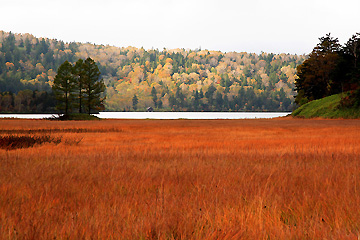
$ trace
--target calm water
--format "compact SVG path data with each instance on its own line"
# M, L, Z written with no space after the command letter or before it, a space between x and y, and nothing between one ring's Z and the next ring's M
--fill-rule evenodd
M250 119L271 118L282 117L291 113L289 112L102 112L94 115L104 119ZM12 118L33 119L51 118L55 114L0 114L0 118Z

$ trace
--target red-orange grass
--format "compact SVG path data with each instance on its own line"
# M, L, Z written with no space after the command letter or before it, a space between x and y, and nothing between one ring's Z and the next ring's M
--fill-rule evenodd
M41 120L0 120L0 130L38 130L38 134L45 129L58 129L50 135L62 138L62 143L40 145L30 148L8 151L0 149L0 239L254 239L358 239L360 226L360 185L360 120L303 120L287 118L268 120L115 120L62 122ZM68 129L82 129L79 133Z

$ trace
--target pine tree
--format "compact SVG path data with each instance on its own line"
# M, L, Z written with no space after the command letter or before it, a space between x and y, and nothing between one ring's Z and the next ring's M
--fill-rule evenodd
M138 99L135 93L132 99L133 107L134 111L138 110L137 109Z
M77 104L79 108L79 113L81 113L83 112L83 108L84 88L84 61L81 59L79 59L76 63L73 68L73 73L76 80L77 86L77 94L78 102Z
M155 109L157 106L157 92L155 87L153 85L151 92L152 99L154 103Z
M56 106L60 111L64 111L65 115L67 116L72 109L75 97L76 83L74 78L73 73L72 65L67 61L66 61L58 68L58 72L54 79L54 83L52 87L56 100L60 103Z
M105 91L105 85L102 79L100 79L100 74L101 74L94 60L89 57L84 61L83 66L83 77L84 83L83 81L84 87L84 104L89 114L94 110L99 110L105 98L101 98L101 94Z

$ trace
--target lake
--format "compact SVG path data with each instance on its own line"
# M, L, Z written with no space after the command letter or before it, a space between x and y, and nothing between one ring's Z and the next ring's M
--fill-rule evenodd
M286 116L292 112L101 112L98 114L93 114L103 119L262 119L266 119ZM38 119L49 118L57 114L0 114L0 118L10 118L33 119Z

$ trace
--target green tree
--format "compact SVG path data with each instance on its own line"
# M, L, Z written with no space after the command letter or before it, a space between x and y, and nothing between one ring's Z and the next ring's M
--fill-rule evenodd
M223 107L223 98L221 93L220 92L216 92L216 98L215 96L216 101L215 104L216 102L217 111L221 111Z
M29 54L30 54L32 46L29 39L26 37L25 41L25 45L26 53Z
M136 112L137 109L138 99L135 93L132 99L133 107L133 108Z
M357 33L351 37L345 45L344 49L344 53L347 59L347 64L345 64L349 67L349 71L348 73L350 80L351 83L358 85L357 87L359 87L360 81L360 33Z
M57 109L61 110L59 111L64 111L65 115L68 115L70 110L72 109L75 97L76 85L75 78L74 80L72 65L67 61L66 61L58 68L58 72L54 79L54 83L52 87L55 97L58 102Z
M83 78L84 94L84 104L89 115L93 110L99 110L104 102L105 98L102 98L102 94L105 90L105 85L102 79L100 79L100 74L101 74L94 60L89 57L84 61L83 66L83 70L82 74Z
M329 33L325 37L319 38L320 42L313 50L308 59L303 62L302 64L297 67L297 72L298 78L295 84L295 89L298 93L295 99L296 103L300 105L308 101L318 99L337 93L341 92L341 79L337 73L340 60L340 45L337 38L333 38Z
M73 67L73 73L75 80L76 78L77 90L77 94L78 102L77 104L79 109L79 113L82 113L83 109L84 89L84 61L81 59L79 59Z
M213 102L213 96L216 90L216 88L212 85L214 84L211 84L208 89L206 93L205 92L205 97L208 99L210 106Z
M358 68L360 64L360 33L357 33L351 37L345 45L344 50L345 54L351 56L351 61L354 68Z
M177 103L178 107L183 108L185 107L185 96L180 87L177 87L176 91L175 96Z
M355 100L355 104L360 105L360 33L357 33L351 37L345 45L344 49L344 56L345 60L340 69L345 69L345 76L348 80L344 90L351 90L350 97Z
M192 105L195 111L198 111L199 110L200 100L199 92L196 90L193 92L194 99Z
M157 92L155 87L153 85L151 92L152 99L154 103L155 109L157 106L157 98L158 100L157 96Z
M224 96L223 101L224 110L229 110L230 106L230 103L227 95L225 92Z

